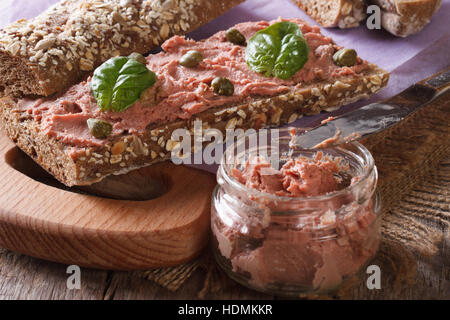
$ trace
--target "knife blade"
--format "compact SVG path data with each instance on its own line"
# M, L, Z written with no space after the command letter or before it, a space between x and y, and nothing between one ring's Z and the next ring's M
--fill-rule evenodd
M400 93L386 100L379 102L367 105L356 110L326 121L322 124L303 133L294 137L292 142L305 149L328 147L339 144L350 142L384 130L392 126L401 121L419 109L427 105L439 97L449 92L450 86L450 67L440 72L409 87Z

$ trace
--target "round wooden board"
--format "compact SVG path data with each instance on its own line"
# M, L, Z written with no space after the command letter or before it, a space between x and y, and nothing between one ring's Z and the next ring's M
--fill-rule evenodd
M134 171L132 175L147 179L162 178L167 189L163 195L153 200L141 201L115 200L88 195L65 190L37 181L46 173L36 165L13 145L3 134L0 138L0 151L2 159L0 163L0 247L35 257L66 264L74 264L85 267L116 270L139 270L158 267L171 266L185 262L197 256L207 244L209 231L210 201L212 191L215 185L215 176L209 173L167 162ZM11 167L17 165L22 172ZM115 188L121 188L120 184L115 183ZM101 186L108 186L108 181ZM119 177L113 177L116 182Z

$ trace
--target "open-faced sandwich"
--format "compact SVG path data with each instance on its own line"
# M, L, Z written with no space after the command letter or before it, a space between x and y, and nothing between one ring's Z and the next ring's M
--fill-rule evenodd
M101 65L83 81L49 97L6 97L1 100L2 121L10 138L44 168L66 185L85 185L94 183L111 174L119 174L169 158L176 142L171 139L172 132L180 127L191 131L195 120L202 120L204 128L216 128L222 131L235 128L261 128L289 123L304 115L316 114L324 110L333 110L342 105L367 97L381 89L388 82L388 73L358 57L354 50L340 47L329 38L321 34L319 27L312 27L297 19L241 23L226 31L222 31L201 42L178 36L173 37L162 44L163 52L143 58L140 54L114 57Z

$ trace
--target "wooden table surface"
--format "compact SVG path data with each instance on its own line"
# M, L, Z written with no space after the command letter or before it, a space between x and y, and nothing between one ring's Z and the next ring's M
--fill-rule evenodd
M66 271L67 266L36 259L11 252L7 250L0 250L0 299L95 299L118 300L129 299L198 299L205 280L205 272L199 268L188 281L176 292L172 292L150 281L130 272L116 272L85 269L81 269L81 289L68 290L66 284L68 275ZM370 290L366 288L364 279L351 290L350 294L339 298L370 299L450 299L450 240L448 236L443 243L438 254L432 259L419 258L418 268L414 283L405 282L398 285L394 285L395 280L388 274L382 274L382 288L378 290ZM275 297L258 293L245 288L229 280L223 291L206 295L205 299L274 299Z
M81 269L81 288L69 290L67 286L67 280L70 275L66 273L67 266L38 259L15 253L4 249L0 249L0 299L133 299L198 299L205 282L206 275L205 270L199 268L185 283L178 291L172 292L151 281L131 272L120 272L86 269ZM340 298L365 299L450 299L450 236L446 226L442 224L442 232L448 234L439 245L437 254L430 258L416 254L409 257L417 262L417 267L415 273L411 273L409 261L391 254L383 254L383 243L374 262L382 269L381 290L368 290L365 284L367 275L360 277L357 283L353 283L347 291L336 296ZM275 297L258 293L245 288L225 278L220 291L206 294L205 299L274 299ZM440 185L448 195L450 191L450 175L446 174L445 181L439 180ZM442 201L440 214L450 216L450 208L447 201ZM450 156L440 163L450 172Z
M120 299L200 299L199 294L204 286L206 275L205 270L199 268L181 287L178 291L172 292L151 281L131 272L120 272L86 269L81 269L81 288L69 290L67 286L67 280L70 275L66 273L67 266L38 259L15 253L4 249L0 249L0 299L105 299L109 300ZM410 263L400 256L392 256L391 250L386 250L389 254L383 254L383 243L374 262L382 269L381 290L368 290L365 284L367 277L363 275L344 292L336 295L337 298L352 299L450 299L450 234L446 226L442 225L442 233L447 234L439 245L437 253L432 257L426 257L419 254L410 254L410 258L418 263L413 274L410 269ZM275 297L259 293L245 288L225 278L220 291L206 294L203 298L210 299L275 299ZM448 196L450 190L450 175L446 174L438 183ZM450 217L449 199L444 199L439 207L439 211L442 216ZM450 174L450 154L441 164Z
M120 272L86 269L81 269L81 289L67 289L67 280L70 275L66 273L67 266L38 259L15 253L5 249L0 249L0 299L104 299L109 300L120 299L199 299L201 291L205 283L206 271L199 267L177 292L170 291L136 273L128 272ZM419 254L409 254L411 261L417 261L417 266L412 273L408 260L392 254L392 250L383 250L383 242L374 263L381 267L381 290L368 290L365 284L368 275L359 276L359 280L352 283L349 289L337 294L336 298L353 299L450 299L450 235L446 226L442 225L442 233L447 234L439 245L437 253L432 257L426 257ZM259 293L245 288L224 277L220 291L206 294L203 298L210 299L275 299L275 297ZM438 182L445 195L450 193L450 155L441 164L449 172ZM450 217L449 199L444 199L439 207L439 211L442 216Z
M110 300L119 299L199 299L201 291L205 283L206 271L199 267L177 292L170 291L136 273L128 272L118 272L88 269L81 269L81 289L67 289L67 280L70 275L66 273L67 266L38 259L15 253L5 249L0 249L0 299L105 299ZM411 272L408 260L392 254L392 250L383 250L383 242L374 263L381 267L381 290L368 290L365 284L368 275L362 275L345 291L337 293L336 298L353 299L450 299L450 236L446 226L442 224L442 232L448 234L439 245L437 253L432 257L427 257L416 254L410 254L410 259L417 262L417 267ZM203 298L210 299L274 299L275 297L259 293L245 288L224 277L220 291L206 294ZM440 209L443 216L450 216L450 208L447 200ZM450 179L446 179L441 186L449 195L450 187ZM440 165L450 169L450 155ZM204 253L209 255L209 250Z

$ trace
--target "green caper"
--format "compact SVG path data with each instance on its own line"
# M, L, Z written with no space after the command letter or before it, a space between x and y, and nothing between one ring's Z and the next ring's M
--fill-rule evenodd
M222 77L216 77L211 83L212 88L213 88L215 93L220 95L229 96L233 95L234 93L234 86L232 82L226 78Z
M333 55L333 61L339 66L348 66L346 67L354 66L356 62L357 54L355 50L353 49L342 49L338 51Z
M145 65L146 64L146 60L144 56L141 54L134 52L132 53L128 56L128 57L135 60L140 63Z
M112 130L112 126L110 123L97 119L91 118L87 120L87 124L90 132L93 136L99 139L104 139L108 137L111 134Z
M197 51L194 50L190 50L192 51L188 51L185 55L183 55L179 62L180 64L181 65L188 68L192 68L197 66L199 62L203 61L203 57L201 53Z
M246 41L246 39L244 35L236 29L229 29L226 33L226 39L230 42L237 45L245 45Z

